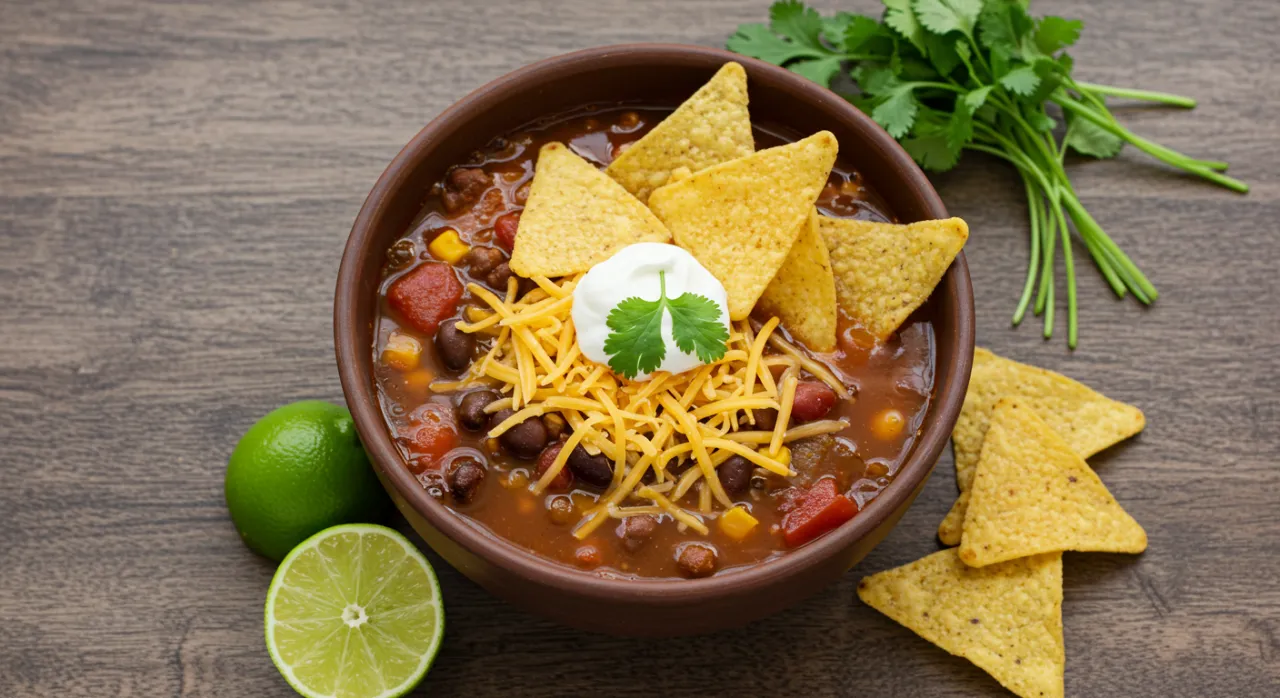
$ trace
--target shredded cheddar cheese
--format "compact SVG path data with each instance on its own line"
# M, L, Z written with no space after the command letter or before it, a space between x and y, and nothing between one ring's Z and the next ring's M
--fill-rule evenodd
M579 275L556 281L534 276L535 288L518 299L517 282L512 278L503 297L473 283L467 289L480 304L467 307L457 329L486 336L489 348L461 380L432 382L431 389L439 394L484 386L498 389L501 397L484 408L487 414L510 408L514 413L488 431L493 439L525 420L557 412L567 425L568 438L552 463L528 488L542 494L566 466L570 453L579 445L592 456L603 454L613 464L613 481L578 523L573 535L583 540L607 521L643 514L668 515L682 527L707 534L707 521L735 507L715 469L736 454L765 471L784 477L793 475L787 443L804 437L840 431L846 422L826 420L786 429L801 369L828 383L843 398L850 394L832 371L781 337L775 317L755 331L749 320L733 323L726 351L721 360L681 374L657 373L644 382L627 381L582 356L570 312ZM758 410L775 409L780 417L773 431L752 430ZM692 465L675 478L670 467L686 463ZM764 354L770 346L778 353Z

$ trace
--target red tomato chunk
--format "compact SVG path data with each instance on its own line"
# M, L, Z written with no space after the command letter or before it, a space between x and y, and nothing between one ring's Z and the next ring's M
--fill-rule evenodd
M457 446L459 438L452 410L444 405L429 402L421 406L411 417L410 423L414 428L409 446L411 455L410 468L416 475L436 468L444 455Z
M795 508L787 513L782 523L785 541L789 547L796 547L812 540L834 529L854 517L858 510L856 505L844 495L836 492L836 484L833 479L827 478L818 481L807 492L803 492L798 496Z
M422 264L394 282L387 291L387 299L392 308L402 314L407 323L420 332L430 335L434 334L442 321L454 315L463 292L463 287L451 266L443 263L430 262Z
M517 234L519 221L522 212L517 211L504 214L497 219L494 226L494 232L495 238L499 245L509 252L513 250L515 239Z

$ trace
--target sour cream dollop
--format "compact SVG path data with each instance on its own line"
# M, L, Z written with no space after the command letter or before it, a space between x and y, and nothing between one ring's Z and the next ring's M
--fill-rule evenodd
M649 301L657 301L661 294L659 272L664 272L666 297L674 299L687 292L703 296L714 302L720 310L720 322L728 329L730 322L727 307L727 294L723 285L689 253L676 245L643 241L623 248L607 260L592 267L579 282L573 293L572 316L580 349L585 358L608 366L609 358L603 347L611 331L607 324L608 314L623 300L636 296ZM672 338L672 321L670 313L664 311L661 328L662 339L665 345L665 356L657 370L676 374L705 365L696 355L680 351ZM633 380L647 380L651 374L639 374Z

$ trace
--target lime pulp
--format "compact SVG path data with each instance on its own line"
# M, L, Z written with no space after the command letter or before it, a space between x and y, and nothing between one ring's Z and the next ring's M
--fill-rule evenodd
M313 698L390 698L408 693L425 675L438 650L444 631L444 616L438 582L425 556L398 532L378 525L349 524L331 527L302 542L281 562L268 591L265 610L265 639L271 657L284 678L299 694Z

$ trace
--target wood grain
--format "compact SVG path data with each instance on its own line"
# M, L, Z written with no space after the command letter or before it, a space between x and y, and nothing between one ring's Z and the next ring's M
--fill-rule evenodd
M718 45L737 23L763 19L767 2L627 0L163 3L116 0L0 2L0 673L3 696L288 696L262 645L261 604L273 567L241 546L223 508L221 474L236 439L258 416L302 397L341 400L332 354L330 301L340 250L360 202L387 161L426 121L468 90L532 60L599 43L652 40ZM1067 555L1065 613L1069 694L1085 696L1259 696L1280 694L1280 316L1280 235L1280 76L1267 62L1277 55L1280 6L1267 0L1118 3L1036 2L1036 10L1083 17L1088 29L1077 51L1078 74L1091 80L1187 93L1202 100L1196 111L1126 107L1122 119L1145 135L1191 153L1228 159L1254 192L1242 198L1171 172L1130 151L1115 161L1072 163L1073 182L1094 215L1144 268L1163 293L1152 309L1116 301L1087 264L1081 274L1081 346L1040 340L1037 325L1009 328L1027 251L1021 185L1003 166L977 158L935 180L943 198L975 231L969 244L982 344L1013 357L1068 372L1146 410L1150 426L1141 437L1093 460L1105 482L1151 535L1143 556ZM839 585L795 609L737 632L658 643L584 635L515 612L440 564L449 617L446 645L420 694L507 695L1000 695L996 682L861 605L852 590L857 578L936 550L933 532L955 493L949 455L891 537ZM872 0L850 0L841 7L873 12Z

